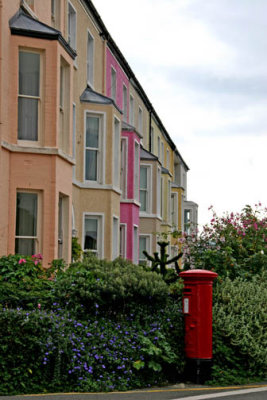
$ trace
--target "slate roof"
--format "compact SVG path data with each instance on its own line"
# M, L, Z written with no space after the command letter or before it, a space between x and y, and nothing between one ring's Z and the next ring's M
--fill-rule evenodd
M44 39L51 40L58 40L72 58L74 59L77 55L74 49L73 50L66 41L61 34L61 32L33 18L27 14L20 8L16 14L9 20L9 25L11 32L11 34L16 35L26 36Z
M110 98L92 90L91 88L87 87L83 92L81 96L80 97L80 101L83 102L93 103L97 104L108 105L114 105L121 114L122 112L118 107L114 101L114 100Z
M122 129L123 131L134 132L141 138L143 137L141 133L137 131L135 127L129 124L124 121L122 123Z
M141 147L140 152L140 159L144 160L157 161L158 161L158 158L154 155L148 151Z
M164 167L161 167L161 173L163 174L167 174L171 176L170 171Z

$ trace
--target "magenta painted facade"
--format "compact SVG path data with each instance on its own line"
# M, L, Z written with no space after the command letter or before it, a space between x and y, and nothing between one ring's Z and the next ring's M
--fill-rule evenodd
M122 137L127 139L126 162L127 175L126 198L121 200L120 209L120 224L124 224L126 231L126 258L134 262L138 262L139 246L139 187L138 190L138 198L135 198L135 189L134 185L135 179L135 147L137 142L139 149L139 153L137 169L140 173L140 137L135 131L126 129L122 131L121 136ZM122 119L126 122L128 121L129 99L129 83L128 78L112 53L107 46L106 59L106 94L108 97L112 97L112 69L116 70L116 105L122 110L124 110L123 86L125 86L127 90L127 116ZM137 229L137 233L135 236L135 229Z
M106 59L106 94L108 97L112 97L111 89L112 85L111 75L112 67L116 72L116 103L119 108L123 111L123 86L127 87L127 115L125 119L126 123L128 121L129 99L129 82L127 77L120 65L107 46Z
M134 259L135 253L136 249L138 255L139 253L139 203L138 205L139 199L135 199L134 175L135 167L135 148L136 142L139 146L138 171L140 171L140 138L134 131L122 130L122 137L127 139L127 189L126 191L127 195L125 201L122 198L120 206L120 222L126 225L126 258L135 262L139 261ZM138 240L135 248L134 244L134 228L137 227L138 231ZM139 196L139 187L138 189L138 198Z

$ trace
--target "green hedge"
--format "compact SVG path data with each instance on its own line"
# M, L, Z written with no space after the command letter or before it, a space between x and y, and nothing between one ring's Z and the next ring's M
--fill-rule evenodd
M224 282L215 286L214 291L213 324L214 358L213 376L212 374L213 381L225 384L236 384L266 378L267 374L267 271L259 275L255 275L250 282L238 277L233 281L227 278Z
M74 264L64 271L62 263L57 259L50 271L46 272L29 258L22 262L20 256L9 256L0 262L0 394L9 394L30 393L48 391L95 391L132 389L157 384L174 379L182 372L184 363L183 350L183 322L179 304L168 296L168 287L160 275L120 259L110 262L99 260L89 255L83 262ZM19 275L19 279L14 278L14 274Z

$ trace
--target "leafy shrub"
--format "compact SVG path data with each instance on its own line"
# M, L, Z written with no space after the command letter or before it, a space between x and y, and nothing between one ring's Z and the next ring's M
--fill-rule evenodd
M261 275L255 275L251 281L246 281L242 278L238 278L232 281L228 278L222 283L215 286L214 295L213 320L213 340L214 354L213 381L224 384L237 384L252 380L265 378L267 373L267 337L266 333L267 327L267 271Z
M239 276L250 280L256 274L260 274L262 271L267 270L267 209L260 209L261 203L253 210L251 206L246 206L241 213L227 213L222 217L218 217L213 210L213 217L209 225L204 226L202 233L198 236L193 234L189 236L186 235L177 240L183 245L184 261L184 269L193 268L211 269L216 271L220 277L227 277L234 279Z
M157 273L145 270L140 266L136 266L125 260L120 259L110 262L104 260L100 260L90 254L82 262L72 264L64 273L57 275L53 295L58 302L71 310L75 310L76 313L84 312L86 314L95 307L95 304L100 305L103 311L130 312L131 307L135 307L136 304L152 304L156 307L166 304L168 296L168 288L164 281ZM79 307L82 303L83 308Z
M76 237L72 237L72 261L76 261L80 260L82 253L82 249L78 241L78 238Z

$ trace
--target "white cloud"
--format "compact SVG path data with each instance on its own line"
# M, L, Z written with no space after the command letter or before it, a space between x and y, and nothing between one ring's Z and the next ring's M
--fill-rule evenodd
M188 187L189 199L199 203L199 217L201 225L209 220L208 208L211 203L219 213L229 210L238 211L247 204L253 205L259 201L266 205L267 187L265 180L267 169L266 153L267 145L267 58L266 47L267 27L266 20L267 4L266 0L137 0L133 3L123 0L95 0L94 3L111 34L123 53L146 92L162 121L190 169L188 176Z

